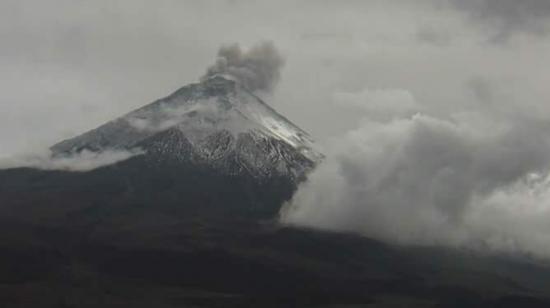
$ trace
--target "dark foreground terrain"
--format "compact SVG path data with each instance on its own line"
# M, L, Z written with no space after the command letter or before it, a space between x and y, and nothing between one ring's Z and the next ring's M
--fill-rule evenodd
M537 263L508 257L482 256L471 252L411 247L395 247L361 237L279 226L275 218L279 204L292 195L292 185L281 179L262 184L241 178L211 174L206 171L158 165L150 169L145 168L141 156L120 164L86 173L17 169L0 171L0 294L0 307L331 307L550 307L550 268Z

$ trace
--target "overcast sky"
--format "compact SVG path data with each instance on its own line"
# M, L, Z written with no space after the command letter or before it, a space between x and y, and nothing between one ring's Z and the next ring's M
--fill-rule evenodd
M243 51L264 40L273 42L260 53L270 55L272 68L285 64L280 74L266 74L263 80L247 80L256 87L273 91L261 94L269 104L314 136L328 157L282 212L283 221L316 227L356 232L380 239L410 244L438 243L490 247L500 251L517 251L550 258L550 103L550 0L325 0L281 1L223 0L89 1L67 0L1 0L0 7L0 157L41 149L58 141L83 132L200 79L206 73L228 68L216 59L220 46L227 45L220 55ZM271 80L280 80L275 88L271 86Z
M390 89L406 91L433 112L445 112L467 109L473 104L506 103L498 100L520 100L529 108L546 108L545 99L550 96L548 88L549 40L545 34L546 16L550 13L549 2L542 0L433 1L429 0L297 1L264 1L230 0L183 1L179 0L144 1L4 0L0 2L0 68L0 155L7 155L50 144L92 128L114 117L170 93L179 87L198 80L212 63L220 44L239 43L245 48L261 40L272 40L284 57L286 62L279 85L267 101L321 141L352 128L361 117L354 108L346 108L334 103L334 93Z

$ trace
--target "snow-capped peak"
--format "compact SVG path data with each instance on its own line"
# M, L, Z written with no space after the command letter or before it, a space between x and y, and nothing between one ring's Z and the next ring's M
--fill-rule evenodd
M280 164L284 162L285 166L271 166L276 169L289 169L287 160L292 156L301 156L312 165L322 159L322 155L314 149L313 140L308 134L270 107L259 98L226 76L215 75L199 83L186 86L178 90L171 95L129 113L117 119L72 139L66 140L53 146L52 151L57 155L79 152L83 150L94 151L129 149L142 146L144 143L162 132L173 131L181 135L193 148L196 153L204 153L205 139L209 142L208 149L226 143L213 137L228 134L230 149L224 149L228 154L237 151L256 151L240 145L246 137L251 138L255 147L264 142L276 142L276 146L271 145L252 156L264 155L273 163ZM244 153L237 153L237 160L251 155ZM171 144L163 144L162 148L169 148ZM293 169L293 173L302 173ZM256 156L248 159L257 160ZM277 153L267 153L273 150ZM265 165L270 162L261 162Z

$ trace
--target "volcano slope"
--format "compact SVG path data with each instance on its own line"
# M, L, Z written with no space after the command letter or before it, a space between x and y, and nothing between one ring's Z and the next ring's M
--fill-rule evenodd
M90 152L113 150L138 153L127 160L91 170L44 170L27 167L0 171L0 301L4 307L550 307L550 270L546 264L514 256L482 255L476 252L426 247L397 247L354 235L331 233L280 225L277 221L278 210L322 158L306 133L235 82L219 75L199 83L184 87L173 94L77 137L52 146L53 160Z

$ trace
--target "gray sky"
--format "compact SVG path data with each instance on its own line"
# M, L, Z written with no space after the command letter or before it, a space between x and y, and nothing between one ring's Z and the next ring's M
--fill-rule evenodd
M517 96L534 109L548 96L546 67L549 61L549 39L539 31L534 34L530 25L533 15L540 24L548 11L546 1L502 1L502 8L493 1L453 1L444 5L442 1L421 0L413 1L250 1L246 0L162 1L93 1L55 0L49 1L5 0L0 2L0 36L2 40L0 55L0 155L7 155L46 145L94 127L113 117L166 95L181 86L199 79L213 62L220 44L240 43L244 48L262 40L272 40L283 55L286 63L279 86L267 100L281 112L322 140L350 129L360 117L355 111L336 106L332 98L335 93L373 89L402 89L408 91L421 103L429 106L433 112L467 109L479 99L479 87L472 80L483 81L487 91L502 91L505 98ZM492 43L494 33L511 30L510 38L504 43ZM500 22L483 22L481 15Z
M164 0L152 1L4 0L0 2L0 157L38 149L98 126L104 122L150 102L204 76L208 68L230 70L234 62L216 63L219 46L239 43L242 49L226 48L220 55L244 54L239 60L255 67L258 53L247 49L260 41L269 40L275 47L266 49L274 67L285 64L280 74L268 75L256 87L269 88L273 79L279 82L270 94L262 93L266 101L315 137L328 154L326 163L301 187L286 218L289 222L360 233L385 240L413 243L479 244L499 250L527 252L550 258L550 177L550 140L550 86L550 3L546 0L348 0L340 1Z

